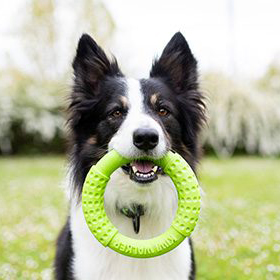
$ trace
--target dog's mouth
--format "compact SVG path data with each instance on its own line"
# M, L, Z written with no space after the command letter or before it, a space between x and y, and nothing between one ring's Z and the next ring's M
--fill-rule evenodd
M162 171L161 167L155 165L152 161L146 160L136 160L124 166L122 166L123 171L130 176L130 179L138 183L143 184L150 183L158 179L158 175L162 173Z

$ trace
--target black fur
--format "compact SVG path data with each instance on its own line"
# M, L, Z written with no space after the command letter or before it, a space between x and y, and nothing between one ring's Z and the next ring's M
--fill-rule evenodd
M75 58L73 62L74 76L74 83L68 110L69 114L68 124L70 133L70 159L73 172L73 180L76 193L80 196L85 177L90 167L95 163L106 153L108 143L120 126L127 113L128 109L122 101L126 88L124 77L115 58L109 60L105 53L89 35L83 35L79 42ZM154 62L151 70L149 79L142 79L140 83L143 91L146 111L160 123L169 140L171 149L181 154L194 169L198 160L200 148L198 141L198 137L204 118L204 106L203 97L198 87L197 63L185 39L181 33L176 33L167 45L159 59ZM73 259L72 238L68 220L58 239L55 263L55 273L56 279L74 279L71 270L71 263ZM189 280L195 280L195 270L194 255L192 249L192 268ZM161 118L157 113L160 108L166 109L169 113ZM113 118L111 113L117 110L121 112L122 118ZM156 93L156 98L152 98Z
M191 250L191 271L189 276L189 280L195 280L196 276L196 264L195 259L193 246L191 238L189 238L189 242Z
M164 82L168 83L173 90L179 94L191 90L197 90L198 85L197 82L197 62L192 53L189 47L187 42L184 37L180 32L177 32L171 39L170 41L164 49L162 54L159 59L154 61L154 63L150 72L150 76L153 78L159 78L164 80Z
M104 52L89 35L84 34L81 38L79 42L75 58L73 62L74 76L74 84L71 97L70 96L69 117L68 123L70 128L71 148L71 160L73 169L74 180L74 184L77 188L77 191L80 196L84 179L90 167L100 159L107 152L107 145L111 137L117 130L121 123L119 119L117 122L109 117L111 112L118 108L122 107L119 97L123 95L125 91L125 83L120 79L123 75L118 66L116 60L110 61L107 57ZM88 141L93 138L96 141Z
M74 255L74 254L72 246L72 239L70 227L69 223L69 219L68 219L59 236L57 240L56 254L55 259L54 265L55 271L55 279L58 280L74 280L73 274L71 270L71 265Z
M200 146L198 140L198 136L201 128L205 120L205 108L203 96L199 89L198 85L197 62L192 53L185 39L179 31L172 38L165 48L160 58L154 62L150 74L150 79L142 80L142 86L147 101L149 96L157 92L158 97L157 102L154 106L167 108L171 113L168 118L161 118L163 126L169 135L171 142L171 148L183 156L189 163L194 170L200 155Z

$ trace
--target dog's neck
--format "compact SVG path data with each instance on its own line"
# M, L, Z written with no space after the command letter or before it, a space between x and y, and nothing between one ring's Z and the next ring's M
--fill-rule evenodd
M142 217L145 213L145 209L143 205L141 204L134 203L131 208L125 207L118 208L121 214L125 215L126 217L131 219L132 221L133 228L135 233L138 234L140 230L141 222L141 215Z
M105 209L109 218L122 234L137 239L145 239L157 236L165 231L171 224L177 208L177 192L170 178L166 176L159 176L159 179L148 185L139 186L128 178L121 170L117 170L111 177L111 178L107 185L105 193ZM140 223L139 229L135 231L135 217L138 214ZM137 206L141 206L140 213L137 212ZM125 215L124 211L128 213ZM143 210L141 214L141 209Z

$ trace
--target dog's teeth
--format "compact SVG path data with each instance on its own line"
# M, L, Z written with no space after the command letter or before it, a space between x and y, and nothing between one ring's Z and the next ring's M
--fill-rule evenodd
M152 170L156 173L157 172L158 166L154 166Z
M152 177L155 173L152 171L149 173L141 173L137 171L134 172L136 176L143 178L148 178Z
M137 172L137 168L134 166L132 166L132 169L135 174Z

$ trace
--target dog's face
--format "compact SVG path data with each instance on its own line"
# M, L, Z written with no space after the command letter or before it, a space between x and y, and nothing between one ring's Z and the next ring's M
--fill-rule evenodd
M110 149L114 149L124 156L133 159L132 163L122 168L128 179L143 185L148 185L162 175L161 169L148 160L142 160L142 158L160 158L170 149L175 151L182 155L194 169L198 153L197 136L204 118L204 106L201 93L198 91L196 62L185 39L180 33L176 33L165 48L160 58L154 62L148 79L136 80L126 78L119 69L116 60L110 61L102 50L90 36L84 34L80 39L73 65L75 78L69 111L70 115L69 121L72 138L72 157L75 182L80 191L86 175L90 167L95 163Z

